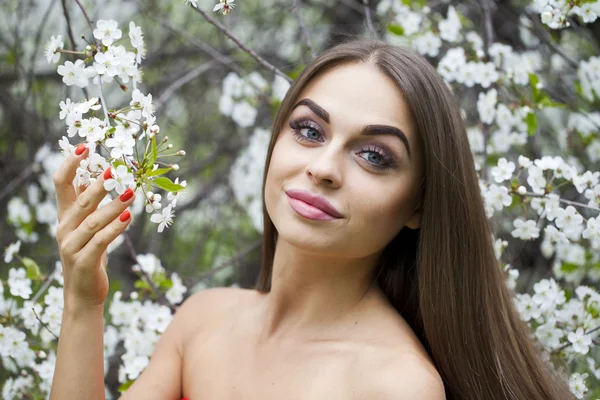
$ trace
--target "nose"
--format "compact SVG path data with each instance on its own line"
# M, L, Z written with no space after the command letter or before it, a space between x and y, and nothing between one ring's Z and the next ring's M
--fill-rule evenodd
M316 185L326 185L324 186L335 188L340 186L342 182L342 163L340 155L341 151L335 149L333 145L330 144L329 146L318 149L313 149L313 153L311 158L305 169L306 173Z

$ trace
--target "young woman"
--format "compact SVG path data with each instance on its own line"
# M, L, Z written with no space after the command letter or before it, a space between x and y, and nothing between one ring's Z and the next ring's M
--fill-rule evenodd
M515 309L497 261L459 105L439 75L422 57L379 41L354 40L329 49L305 68L289 89L274 123L263 182L264 204L263 264L256 290L225 288L205 290L186 300L159 341L149 365L121 399L179 399L182 395L191 400L234 399L573 399L563 378L539 358L527 329ZM65 306L51 399L103 398L102 313L108 287L103 254L107 245L128 226L118 216L134 200L116 201L96 211L96 207L105 195L101 178L78 196L71 186L77 165L88 150L81 148L81 155L71 155L55 175L60 220L58 237L65 273Z

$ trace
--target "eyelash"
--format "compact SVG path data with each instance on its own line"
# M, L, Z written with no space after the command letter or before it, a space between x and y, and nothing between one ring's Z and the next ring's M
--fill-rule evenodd
M366 148L361 149L360 153L367 152L377 153L381 158L381 164L375 164L367 160L375 169L382 171L395 168L396 164L392 155L386 150L369 144ZM300 133L301 128L309 128L314 130L321 134L320 128L316 124L309 120L292 120L288 123L293 132L294 138L300 142L314 142L315 140L308 138Z

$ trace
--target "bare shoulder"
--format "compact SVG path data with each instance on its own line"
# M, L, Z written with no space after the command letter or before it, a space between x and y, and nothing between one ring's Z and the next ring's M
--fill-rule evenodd
M446 398L443 381L433 362L420 341L408 324L396 311L390 308L378 309L375 319L366 324L369 335L360 340L350 382L356 383L355 392L355 399L388 399L392 400L415 399L441 400Z
M218 287L203 290L192 295L184 301L177 312L182 314L181 319L185 321L184 330L182 338L182 344L184 349L191 335L196 335L208 329L220 320L228 317L232 311L236 310L241 302L246 298L250 298L255 291L247 289L227 287Z
M370 379L367 378L368 386L362 389L367 397L364 398L387 400L415 399L444 400L446 397L443 382L438 372L432 364L421 356L415 353L409 353L393 358L391 357L381 363L377 369L372 371L369 375Z

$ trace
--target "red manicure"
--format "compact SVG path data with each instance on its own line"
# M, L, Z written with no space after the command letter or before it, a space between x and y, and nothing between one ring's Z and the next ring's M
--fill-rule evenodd
M125 202L129 200L133 195L133 190L130 188L128 188L124 193L120 195L120 200L123 202Z
M120 221L123 222L127 221L130 217L130 212L127 210L123 212L120 217Z
M103 175L104 180L107 180L112 178L112 174L111 169L110 167L106 169Z
M85 147L86 148L84 143L82 143L76 148L75 153L78 157L80 155L85 151Z

